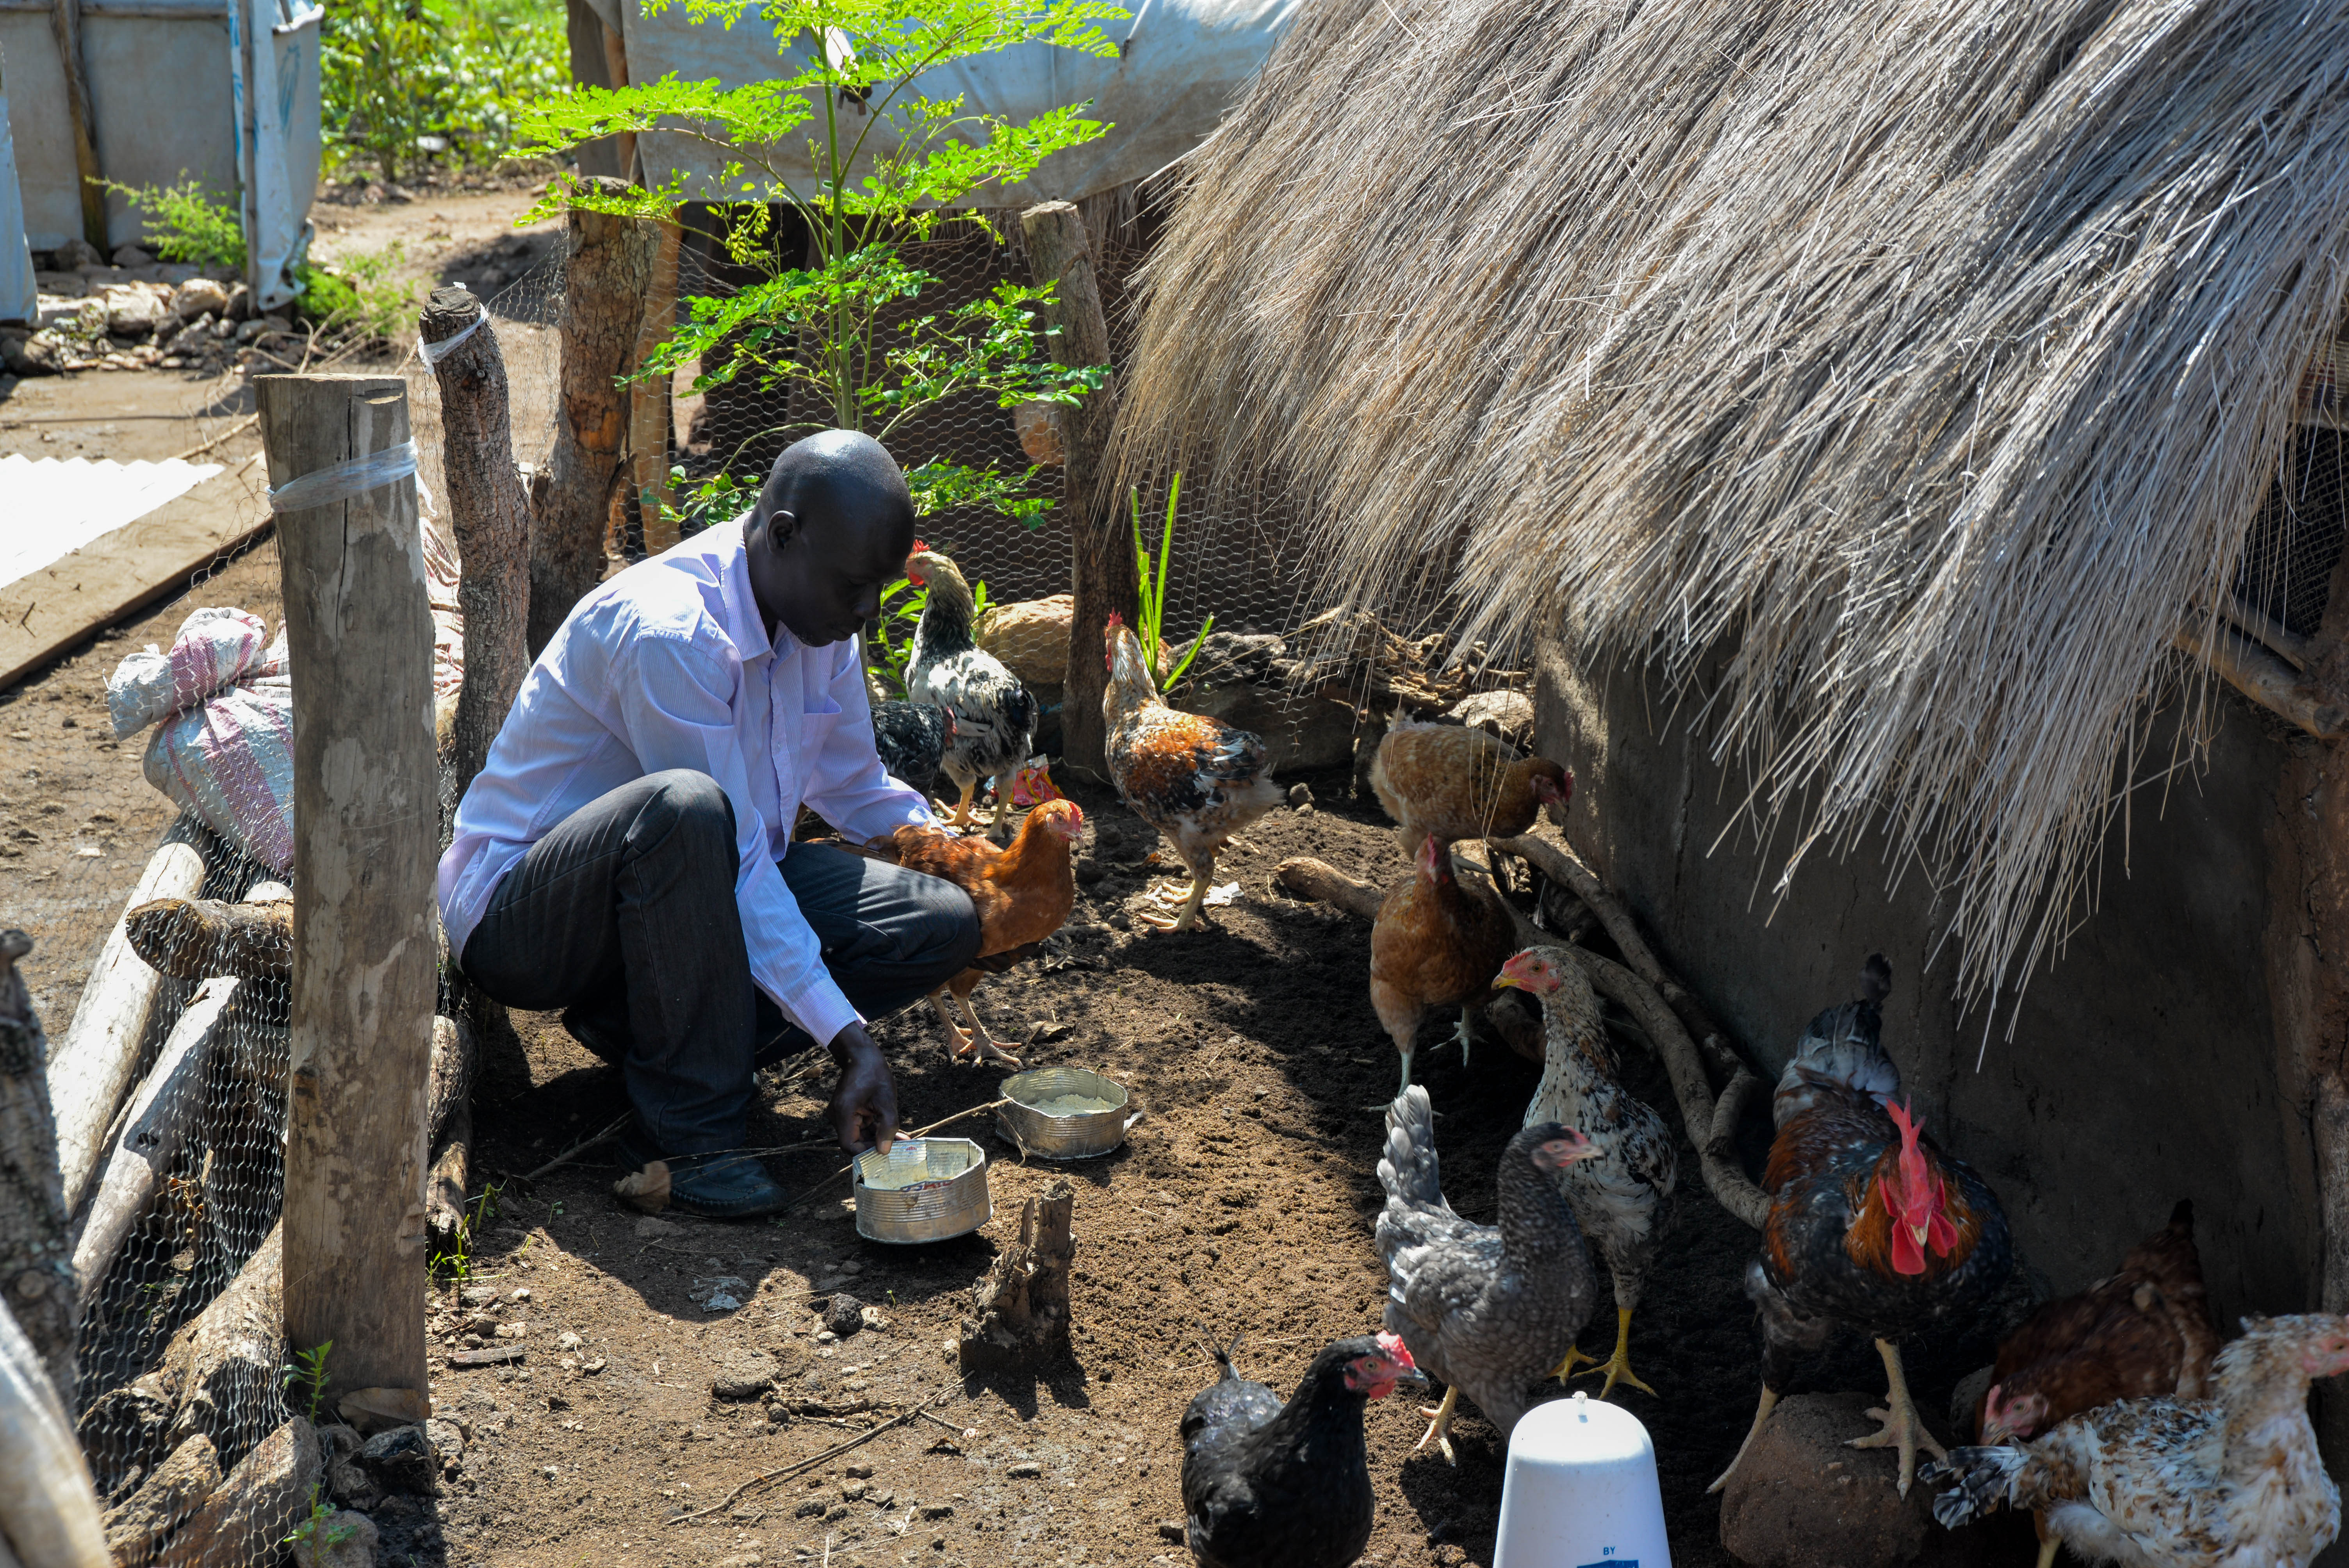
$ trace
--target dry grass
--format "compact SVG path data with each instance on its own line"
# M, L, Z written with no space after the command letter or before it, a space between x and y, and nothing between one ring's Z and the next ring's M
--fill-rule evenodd
M1685 692L1702 664L1716 756L1751 779L1754 821L1798 821L1794 856L1884 826L1899 872L1920 862L1945 894L1968 995L2029 967L2078 912L2122 769L2136 768L2149 696L2179 673L2170 633L2231 583L2248 521L2279 464L2301 372L2342 312L2349 229L2349 12L2292 0L2070 0L2044 5L1736 0L1321 0L1269 60L1258 88L1183 172L1186 189L1154 262L1124 410L1128 471L1178 465L1295 485L1317 518L1325 600L1444 610L1465 635L1516 640L1556 631L1578 660L1651 660Z

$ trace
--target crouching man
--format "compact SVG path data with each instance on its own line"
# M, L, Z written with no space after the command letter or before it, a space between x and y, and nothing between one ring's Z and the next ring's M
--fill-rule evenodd
M578 1041L622 1068L635 1113L626 1150L636 1165L666 1164L669 1203L690 1213L732 1218L775 1212L786 1196L744 1144L755 1067L821 1043L839 1066L831 1117L843 1149L885 1147L898 1130L893 1077L865 1023L913 1003L970 964L981 939L971 902L951 883L789 836L802 803L860 844L931 818L925 798L888 776L878 758L855 635L912 547L914 513L901 470L871 438L833 430L794 444L780 457L752 511L613 577L580 601L528 673L483 769L460 802L437 887L452 954L484 994L512 1007L557 1009Z

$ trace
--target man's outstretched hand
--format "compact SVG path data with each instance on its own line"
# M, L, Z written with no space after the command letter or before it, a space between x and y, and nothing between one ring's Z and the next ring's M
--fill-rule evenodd
M841 1072L830 1109L837 1138L844 1150L854 1154L877 1147L885 1151L898 1134L898 1117L892 1075L880 1049L861 1023L850 1023L831 1041L829 1049Z

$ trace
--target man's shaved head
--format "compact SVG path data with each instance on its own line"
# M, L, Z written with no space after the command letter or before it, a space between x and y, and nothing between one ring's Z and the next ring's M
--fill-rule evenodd
M833 429L797 441L780 455L745 526L751 580L761 613L771 626L780 624L803 643L817 646L844 640L877 614L879 589L900 575L914 536L914 510L903 472L879 442L859 432Z

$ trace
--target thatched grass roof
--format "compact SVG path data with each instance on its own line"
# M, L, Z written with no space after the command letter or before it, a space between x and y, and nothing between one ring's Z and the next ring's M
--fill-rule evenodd
M1154 262L1123 412L1129 467L1202 464L1230 480L1276 472L1317 514L1328 600L1392 601L1392 584L1446 589L1466 635L1559 634L1578 659L1651 659L1684 690L1710 655L1702 701L1721 759L1754 780L1754 814L1799 822L1794 858L1883 824L1900 869L1921 861L1954 910L1961 991L1976 995L2061 936L2147 729L2148 697L2181 673L2170 639L2193 605L2219 603L2292 427L2296 381L2343 312L2349 227L2349 10L2297 0L2057 0L2033 5L1891 0L1315 0L1231 119L1185 168L1179 204Z

